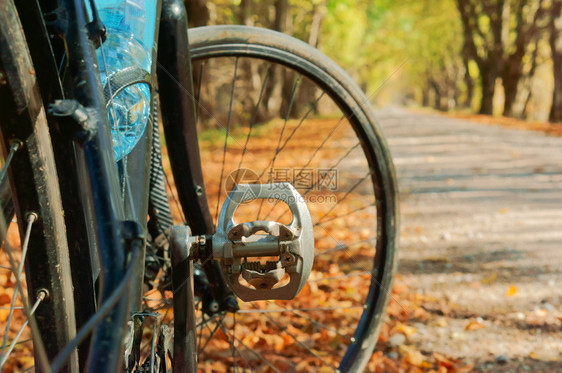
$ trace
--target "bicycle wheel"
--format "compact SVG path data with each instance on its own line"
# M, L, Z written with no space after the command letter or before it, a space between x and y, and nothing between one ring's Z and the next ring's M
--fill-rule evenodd
M207 194L209 210L201 212L216 223L220 205L237 182L256 183L290 181L306 200L313 219L316 245L315 263L308 284L293 301L259 301L240 304L241 309L234 314L218 313L210 317L198 311L198 350L200 367L221 370L226 365L252 370L303 371L325 367L340 371L358 371L364 369L373 351L389 299L396 262L398 231L397 187L391 158L382 133L375 121L368 99L344 72L319 51L289 36L263 29L239 26L215 26L189 30L189 35L198 117L198 136L205 182L200 191ZM292 220L284 204L260 202L244 204L236 213L237 221L271 220L287 223ZM184 221L179 203L172 198L171 204L175 219ZM184 211L189 222L190 211Z
M2 299L2 314L0 328L3 332L0 362L0 366L7 364L15 370L28 367L30 355L35 355L39 369L48 370L48 359L52 357L73 338L76 332L76 325L69 257L58 182L45 112L37 86L36 77L20 22L12 1L4 1L0 6L0 69L2 76L0 87L0 130L2 152L4 157L0 183L5 186L7 176L11 184L13 209L6 209L3 198L3 212L7 214L0 217L0 229L3 245L0 272ZM21 239L21 246L14 231L7 235L7 229L15 211ZM67 361L66 370L77 370L78 358L76 350ZM31 326L31 332L25 327L28 322ZM26 277L20 276L24 268ZM42 345L42 338L49 341ZM30 347L33 339L34 350Z

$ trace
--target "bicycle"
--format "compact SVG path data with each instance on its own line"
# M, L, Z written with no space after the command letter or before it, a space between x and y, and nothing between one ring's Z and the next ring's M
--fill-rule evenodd
M103 88L100 79L96 50L102 51L106 34L94 1L66 0L29 2L8 0L0 3L0 63L1 141L5 160L0 175L0 191L3 213L0 226L9 266L3 266L2 287L14 284L5 321L0 366L13 357L12 349L32 342L36 370L91 371L193 371L208 363L224 368L278 371L330 368L338 372L364 370L374 348L392 286L398 236L397 189L390 153L365 95L339 67L309 45L273 31L242 26L212 26L188 30L182 1L166 0L154 5L157 12L151 70L112 80ZM114 155L111 130L106 107L121 90L136 84L151 86L151 114L141 138L127 156ZM308 211L314 219L315 263L307 285L301 257L282 243L295 242L303 233L290 224L305 221ZM30 341L18 340L10 323L28 314ZM12 248L7 229L14 213L22 239L21 249ZM211 136L210 122L223 129L224 143ZM157 117L161 118L167 148L161 152ZM163 172L162 153L167 153L173 181ZM225 187L230 194L219 217L218 213ZM262 299L238 304L232 290L244 299ZM295 193L284 174L292 173L290 180L302 193ZM287 287L295 274L301 276L289 292ZM250 172L254 186L241 183ZM256 221L232 226L235 213L238 221ZM321 117L339 111L337 119ZM267 184L255 183L267 173ZM250 162L253 170L240 173ZM326 133L315 142L313 135ZM25 267L25 280L19 276Z

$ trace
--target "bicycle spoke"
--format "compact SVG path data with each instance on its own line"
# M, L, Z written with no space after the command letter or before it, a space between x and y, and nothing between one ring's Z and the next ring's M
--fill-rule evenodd
M334 366L326 361L320 356L305 344L297 339L293 334L288 331L287 332L287 328L283 326L267 314L264 314L265 317L274 324L283 332L290 336L294 341L306 350L312 355L325 365L334 369L337 369ZM256 306L252 304L252 306L256 307Z
M34 315L26 311L30 309L26 296L21 296L21 301L23 305L23 309L27 316L26 322L30 323L30 328L32 336L32 340L37 341L41 341L41 337L38 328ZM45 349L42 343L34 344L34 352L39 361L36 360L36 364L40 366L42 370L48 370L49 365ZM18 266L13 255L13 249L8 241L4 241L4 251L8 258L11 267L11 271L15 274L23 261ZM7 237L7 227L4 215L0 213L0 237ZM24 289L20 276L15 276L16 289ZM9 352L4 355L4 351L6 343L3 343L1 358L5 361L9 357ZM29 217L35 214L30 214L28 217L29 220L34 219ZM38 295L45 293L41 291ZM0 363L0 368L2 367L3 363Z
M171 195L173 199L177 209L179 212L183 223L185 224L186 222L185 215L184 217L183 211L177 197L176 193L171 192L175 189L173 189L166 173L164 173L166 183L169 190L169 195Z
M231 344L233 351L234 367L233 372L236 372L237 370L236 360L235 353L237 351L239 355L245 362L250 368L251 370L255 372L255 371L251 365L241 352L234 344L234 343L237 338L233 335L230 337L228 332L224 326L225 325L221 325L221 328L225 334L227 338Z
M199 76L198 87L195 99L195 102L198 103L200 102L201 91L203 72L204 65L202 62L199 67ZM196 112L195 113L195 123L197 123L199 118L200 112L200 106L202 105L196 104L195 107Z
M0 171L0 181L3 182L7 172L7 170L9 167L15 153L20 147L22 145L18 142L14 142L10 147L10 149L8 155L2 168Z
M253 349L249 347L240 339L236 337L233 338L237 341L238 341L240 345L241 345L264 363L276 372L279 373L283 373L263 357L263 355Z
M357 272L344 275L337 276L325 277L314 279L310 279L309 282L316 282L332 280L337 280L347 278L362 276L371 276L372 274L373 273L367 271L363 271L361 272Z
M253 113L249 127L249 131L246 138L243 148L241 157L238 165L237 170L239 170L243 162L247 149L248 145L257 117L259 108L262 101L267 83L269 78L270 72L270 66L268 66L266 70L262 84L257 102ZM238 174L237 174L235 180L236 182Z
M291 95L288 107L284 118L284 122L280 133L276 149L271 161L271 168L274 169L275 161L279 153L282 139L294 101L295 95L297 91L297 87L300 85L301 79L300 74L295 82L293 86ZM264 201L262 198L258 211L256 220L259 220L260 213L263 206Z
M307 168L311 163L318 153L325 145L329 140L337 131L340 127L346 117L343 115L327 136L322 142L314 151L304 166L300 167L299 172L294 176L294 180L297 180L300 175L301 175L303 170ZM279 203L277 200L274 206L266 216L264 219L266 221L275 206Z
M224 143L222 163L220 176L219 183L219 187L217 193L217 204L215 214L215 221L218 217L218 215L221 198L221 192L220 194L224 174L224 170L226 158L227 144L230 133L230 124L235 85L237 73L238 63L238 59L236 57L233 77L231 85L231 93L227 118Z
M338 245L334 248L325 250L317 253L315 253L315 257L322 255L329 254L334 252L346 250L351 247L359 244L371 241L377 239L377 237L369 237L369 238L351 243L351 244L342 245Z
M336 169L342 161L348 157L354 150L360 146L360 142L357 142L354 146L349 149L343 156L339 158L335 164L328 168L331 169ZM311 188L306 191L303 195L303 197L307 195L318 186L318 185L323 179L318 178Z
M355 342L355 338L342 334L336 329L335 329L308 316L302 314L296 309L290 309L278 304L281 307L287 311L304 319L309 321L318 326L328 331L330 331L338 335L339 336L344 338L351 342Z
M12 343L6 353L2 355L2 359L0 361L0 367L4 365L10 354L14 348L21 335L29 322L29 318L33 316L36 310L39 305L46 297L46 291L42 290L37 294L37 299L31 309L27 316L27 318L19 330L14 339Z
M90 334L94 327L104 320L105 315L110 312L112 308L122 296L125 291L129 289L130 281L133 275L135 267L140 256L140 250L137 245L133 245L134 249L132 253L129 266L119 284L113 291L110 296L106 298L105 302L101 304L99 308L95 314L93 314L77 333L75 337L60 351L51 364L51 370L56 371L60 370L68 357L72 352L88 334Z
M23 344L28 342L32 342L34 340L31 338L26 339L21 341L19 341L15 344L18 345ZM4 346L1 346L0 348L4 348ZM0 356L2 356L1 354Z
M27 224L24 239L22 245L22 255L19 266L14 274L19 279L22 273L29 245L29 241L33 224L37 218L36 214L33 213L28 215L27 220ZM16 286L13 293L11 301L10 310L7 320L7 324L5 329L5 333L3 341L3 347L0 355L4 356L4 352L12 320L16 299L21 287ZM22 291L23 294L23 288Z
M339 198L337 202L332 206L331 207L317 222L315 222L314 226L318 226L327 215L331 212L349 196L367 177L371 176L371 172L368 172L365 176L356 182L345 194L342 198Z
M372 203L372 204L360 207L349 212L344 214L333 217L323 221L322 224L325 224L334 220L336 220L342 218L347 217L353 214L367 209L371 207L376 207L377 203L376 202ZM321 224L320 221L319 221L314 224L314 226L317 226Z
M325 96L326 92L324 91L323 91L310 107L303 117L300 120L298 125L294 128L281 147L278 154L282 151L297 131L312 112L314 111L318 104L321 99ZM271 160L270 162L261 172L258 178L259 180L264 175L267 170L271 165Z
M332 170L336 169L341 162L345 159L359 146L360 146L360 142L357 142L354 146L349 149L343 156L339 158L335 164L328 168L328 169ZM312 191L317 187L321 180L318 178L313 184L311 188L310 188L303 194L302 195L303 199L305 197ZM273 221L280 221L280 220L287 212L288 211L284 211ZM265 219L270 216L271 213L277 204L277 200L276 203L266 216Z
M206 340L202 347L198 348L198 354L202 353L205 349L208 344L216 333L221 325L222 325L226 314L225 314L220 317L220 318L215 325L215 328L211 330L209 326L208 325L209 320L200 324L201 326L201 331L204 325L205 326L212 332L209 335Z

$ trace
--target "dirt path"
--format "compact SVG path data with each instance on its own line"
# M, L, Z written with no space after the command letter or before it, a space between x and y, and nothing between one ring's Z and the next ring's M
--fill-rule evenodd
M384 108L377 114L389 140L398 173L401 192L401 260L399 271L407 285L424 295L424 308L432 314L429 322L413 323L417 331L412 340L415 347L422 352L437 352L473 363L476 371L562 371L562 329L561 325L562 283L562 137L551 137L538 133L477 124L436 115L419 114L396 108Z

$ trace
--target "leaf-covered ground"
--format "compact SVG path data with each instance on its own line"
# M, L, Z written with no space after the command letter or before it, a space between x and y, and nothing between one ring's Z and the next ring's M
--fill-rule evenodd
M542 135L459 122L442 116L409 113L401 110L384 110L379 115L394 154L402 194L401 263L388 309L388 315L381 331L376 350L367 367L368 372L415 372L526 371L552 372L561 370L561 295L560 291L562 259L560 254L562 206L562 142ZM334 371L303 351L298 341L305 341L316 350L334 350L333 357L328 353L322 356L328 363L335 362L341 350L337 340L353 332L354 310L314 314L323 324L340 324L340 336L329 330L309 328L290 313L274 313L273 320L260 318L252 322L250 313L237 316L238 371L273 371L271 367L259 363L245 347L258 348L280 371ZM256 308L291 307L309 308L357 301L364 278L358 276L333 284L320 279L325 274L336 277L346 272L345 255L339 254L329 258L320 258L311 276L312 280L293 303L257 303ZM219 372L232 362L230 333L219 329L210 343L214 346L199 367L203 372ZM369 236L368 232L353 230L356 221L370 217L366 214L342 220L330 232L342 241L351 234L355 240ZM220 173L222 139L211 138L202 147L202 156L215 159L216 166L204 169L210 175ZM21 371L32 365L31 343L19 344L7 371ZM0 307L8 306L12 296L13 279L4 270L0 275ZM256 156L276 132L260 131L252 151ZM218 185L210 183L207 188L210 198L216 200ZM368 246L359 246L354 255L370 255ZM5 325L7 311L3 307L0 312L0 330ZM304 133L299 146L315 136L312 130ZM312 209L319 217L329 209L320 205ZM237 167L237 157L226 158L231 167ZM280 333L276 322L285 325L289 333ZM321 248L333 247L333 242L318 242ZM13 337L19 326L16 322L8 336ZM232 318L226 317L222 323L232 327ZM328 126L330 121L318 121L317 127ZM0 265L9 265L3 254ZM158 303L158 295L154 293L149 296ZM16 312L16 319L21 325L22 317ZM217 202L210 200L212 210ZM343 132L339 140L346 140Z

